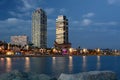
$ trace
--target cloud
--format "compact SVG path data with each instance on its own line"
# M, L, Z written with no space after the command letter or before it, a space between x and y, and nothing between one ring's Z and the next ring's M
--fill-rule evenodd
M70 26L74 26L79 27L81 23L79 22L81 21L73 20L75 21L71 21L69 24Z
M90 13L85 14L81 17L83 17L83 21L82 19L81 24L83 26L88 26L94 23L91 19L88 19L94 16L96 14L92 12L88 12Z
M113 21L111 22L98 22L94 23L94 25L99 26L104 26L102 25L107 26L113 26L118 25L118 22Z
M25 12L30 10L34 8L34 4L32 8L32 4L26 0L21 0L21 6L19 5L18 4L17 9L21 12Z
M120 29L119 26L120 25L119 22L115 21L101 22L96 22L90 19L82 19L84 20L80 21L80 25L76 25L79 27L78 28L77 30L79 30L91 32L99 32L97 33L102 32L111 32L111 34L117 34L115 33L120 32L119 29ZM85 26L91 26L89 27L83 27ZM74 25L75 27L75 24L73 24ZM78 20L77 23L78 24ZM75 21L75 23L76 23L76 22ZM72 28L72 30L73 30L73 29Z
M22 21L23 20L19 20L16 18L7 18L9 19L5 20L7 24L12 25L16 25L17 23Z
M98 26L115 26L119 25L119 23L115 21L102 22L96 22L90 19L83 19L80 24L82 25L80 26L91 26L89 25ZM78 22L77 21L77 23L78 23Z
M55 20L51 19L47 19L47 21L50 25L51 24L55 23Z
M31 17L32 12L28 12L18 13L20 12L9 11L9 14L15 17L21 18L30 17Z
M46 8L45 10L48 15L53 14L55 10L54 8Z
M20 1L16 1L17 6L16 9L18 10L14 11L9 11L9 14L13 16L13 17L24 18L30 18L32 14L32 13L34 10L35 9L39 7L43 1L44 0L18 0ZM39 3L39 4L38 5L38 3Z
M84 15L83 16L83 17L88 18L93 17L95 14L91 12L89 13L88 13Z
M73 24L79 24L79 21L73 21Z
M18 9L14 11L13 9L13 11L9 11L9 14L13 16L13 17L22 18L26 18L26 19L31 17L32 13L33 10L37 8L40 4L37 4L43 1L41 0L18 0L20 1L16 1L17 6L16 9Z
M16 7L17 10L15 10L9 11L9 14L13 17L21 18L24 19L22 18L27 19L27 18L30 19L32 14L32 13L35 9L40 8L41 3L42 4L44 4L45 1L41 0L18 0L20 1L16 1L17 6ZM52 14L54 12L54 8L47 8L43 10L46 10L47 14Z
M83 19L83 21L81 21L81 25L84 26L88 26L92 24L94 22L90 19Z
M1 20L0 22L1 26L0 24L0 31L1 29L0 33L2 36L1 35L1 40L9 40L10 36L15 35L22 35L27 34L25 35L30 36L31 35L30 31L31 33L31 21L30 20L26 20L15 18L9 18L5 20Z
M40 4L44 1L42 0L21 0L22 5L17 7L19 8L18 9L22 12L24 12L35 9L40 6Z
M107 0L109 4L113 5L112 4L120 3L120 0Z
M9 27L11 24L18 25L19 24L20 25L21 24L21 25L25 23L31 22L30 20L22 20L22 19L17 19L17 18L8 18L8 19L6 19L5 21L2 22L5 22L6 24L9 24ZM21 23L22 23L22 24Z
M28 9L32 8L32 5L30 4L31 2L31 1L32 0L28 0L30 1L29 3L27 0L21 0L23 3L25 8Z
M60 14L64 14L68 11L64 8L61 8L59 11Z

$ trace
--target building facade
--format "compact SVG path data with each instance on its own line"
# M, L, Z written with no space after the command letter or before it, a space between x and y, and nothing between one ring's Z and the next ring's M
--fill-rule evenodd
M68 18L67 20L66 16L61 15L57 17L59 18L56 19L56 40L54 45L56 46L54 47L65 48L70 48L71 47L71 43L69 43L68 30Z
M38 9L34 11L32 15L32 42L35 47L42 48L47 48L47 17L45 11L41 9Z
M18 35L20 36L11 36L11 44L19 45L22 46L26 46L28 43L28 36L22 35Z

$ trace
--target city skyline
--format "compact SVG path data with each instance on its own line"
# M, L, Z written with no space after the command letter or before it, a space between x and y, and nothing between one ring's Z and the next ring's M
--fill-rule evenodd
M119 37L120 31L120 10L119 12L120 4L120 0L102 0L98 1L94 0L86 1L81 0L71 1L68 0L64 1L63 0L59 1L54 1L56 0L50 1L40 0L36 1L32 0L26 1L28 0L18 0L20 1L12 0L13 1L5 0L1 0L0 5L1 10L0 13L1 13L0 18L0 40L4 40L8 42L10 42L10 36L27 34L31 39L31 33L32 21L31 23L32 18L31 16L33 11L40 7L46 11L48 18L48 26L47 24L48 32L48 47L52 47L55 39L55 29L56 31L55 25L55 21L58 15L66 15L69 20L69 40L72 44L72 47L76 47L80 46L83 48L115 48L119 49L120 47L120 35Z

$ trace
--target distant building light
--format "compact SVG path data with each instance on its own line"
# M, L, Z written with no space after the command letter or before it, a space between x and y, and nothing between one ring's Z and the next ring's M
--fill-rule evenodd
M100 49L98 47L97 52L100 52Z
M85 54L88 50L84 48L83 51Z
M73 52L73 48L69 48L69 52L72 53Z
M8 55L14 55L14 52L10 51L9 51L5 54Z

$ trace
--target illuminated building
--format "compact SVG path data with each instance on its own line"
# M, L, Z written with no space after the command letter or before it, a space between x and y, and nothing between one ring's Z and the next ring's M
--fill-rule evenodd
M28 44L28 36L22 35L18 35L20 36L11 36L11 44L19 45L24 46Z
M68 18L67 20L66 16L61 15L57 17L59 18L56 19L56 40L54 45L56 46L54 47L65 48L70 48L71 47L71 43L69 43L68 32Z
M32 42L35 47L43 48L47 48L47 17L45 11L41 9L38 9L34 11L32 15Z

